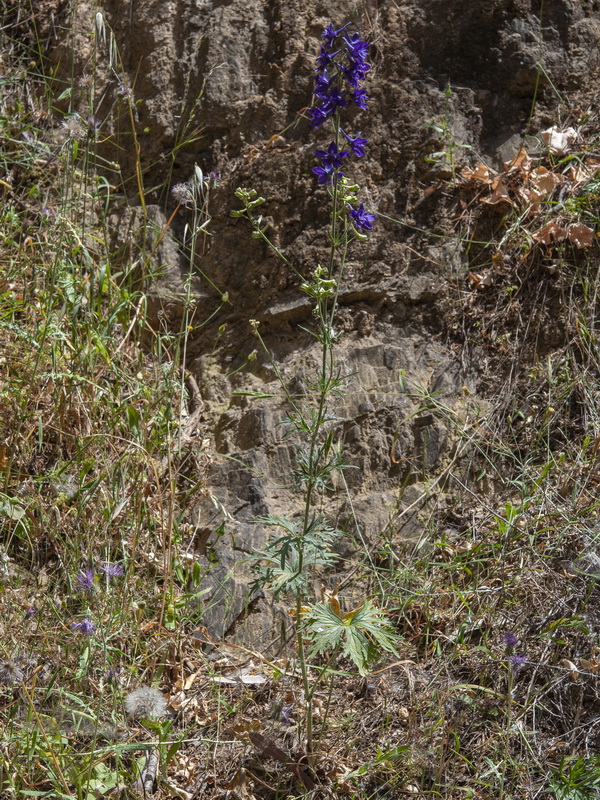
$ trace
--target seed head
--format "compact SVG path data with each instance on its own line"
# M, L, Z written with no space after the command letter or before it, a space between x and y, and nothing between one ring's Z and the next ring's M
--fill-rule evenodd
M63 121L61 125L64 134L67 139L80 140L85 136L85 129L79 116L77 114L66 117Z
M0 662L0 683L13 683L22 681L24 676L23 670L19 666L16 661L10 659Z
M171 192L173 197L177 203L182 205L187 208L192 208L194 204L194 196L192 188L189 183L180 183L173 186Z
M157 719L164 715L167 705L167 701L159 690L153 687L142 686L129 694L125 698L124 704L127 715L134 719Z

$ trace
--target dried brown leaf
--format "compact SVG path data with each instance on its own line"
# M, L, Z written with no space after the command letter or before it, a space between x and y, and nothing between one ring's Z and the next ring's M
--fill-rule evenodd
M533 239L547 245L551 245L564 240L567 235L566 229L554 221L549 223L536 233L533 235Z
M489 287L493 285L493 278L491 273L482 274L471 272L468 277L468 281L471 287L478 290L482 290Z
M576 681L579 679L579 670L573 662L565 658L559 660L559 665L569 670L571 680Z
M530 183L534 190L536 195L533 199L537 200L550 196L556 187L565 181L564 177L548 170L544 167L539 167L532 171L530 178Z
M582 223L572 223L567 226L566 233L568 239L579 249L591 246L594 239L594 231L590 228Z
M482 163L478 163L473 170L465 166L461 171L461 175L467 180L473 180L490 185L492 178L492 174L489 168Z
M578 137L578 133L574 128L570 127L561 132L556 125L540 133L551 154L561 156L567 155L571 150Z
M504 163L504 169L506 172L514 170L518 170L524 173L529 173L532 161L527 152L523 147L519 151L512 160Z
M498 175L492 180L491 185L492 192L490 196L486 198L482 198L481 201L488 204L493 205L503 202L506 202L512 205L513 203L507 188L504 182L504 176Z
M597 659L589 660L582 658L580 660L580 668L587 670L595 674L600 670L600 663Z
M572 182L575 188L585 185L591 178L594 172L588 168L587 164L577 163L569 169L569 178Z

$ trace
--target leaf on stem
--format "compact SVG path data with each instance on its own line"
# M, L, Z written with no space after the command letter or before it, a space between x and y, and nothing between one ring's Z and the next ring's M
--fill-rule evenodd
M382 609L377 608L371 600L366 599L356 608L341 617L333 603L310 605L304 630L304 634L311 644L310 654L311 656L340 648L343 654L352 660L361 675L367 674L369 668L380 656L381 651L395 652L395 644L397 637L386 618Z

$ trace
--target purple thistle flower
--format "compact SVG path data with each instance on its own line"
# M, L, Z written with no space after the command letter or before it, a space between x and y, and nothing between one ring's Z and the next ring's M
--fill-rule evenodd
M100 566L100 569L106 574L109 579L115 577L124 575L124 566L120 563L112 563L106 562Z
M361 133L360 130L356 137L353 137L341 130L341 132L347 141L354 155L358 157L363 157L365 154L365 147L368 143L367 139L361 138Z
M361 203L357 209L356 209L349 205L349 214L356 229L370 231L372 230L372 224L376 219L376 215L365 210L364 205Z
M91 592L94 588L94 580L95 574L93 568L89 568L81 571L76 577L76 581L81 591Z
M180 183L173 186L171 190L171 193L176 202L186 208L192 208L194 205L194 194L191 185L188 183Z
M94 635L95 629L95 623L90 620L89 618L85 618L80 622L72 625L72 630L86 636L90 637Z
M503 640L505 645L509 648L515 648L519 643L519 639L514 632L510 632L505 635Z
M88 132L91 134L98 130L102 124L101 120L96 119L95 115L91 115L87 117L86 121L88 128Z
M514 654L509 657L510 669L515 674L524 666L527 660L526 655L522 654Z

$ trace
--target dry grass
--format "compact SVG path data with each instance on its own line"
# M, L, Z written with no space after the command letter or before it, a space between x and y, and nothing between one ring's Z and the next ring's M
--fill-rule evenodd
M486 245L474 252L474 272L493 272L492 284L454 275L453 313L468 346L476 336L492 366L488 390L498 401L463 434L474 455L446 475L445 494L430 516L430 534L417 546L397 547L384 537L356 581L381 596L401 637L398 654L361 679L344 662L315 695L316 767L308 767L303 742L303 696L293 653L259 653L208 639L202 625L202 569L186 555L190 533L184 507L195 492L209 492L203 481L204 454L188 420L196 422L193 381L186 380L184 336L148 335L136 260L115 267L98 210L104 201L91 132L72 131L74 117L46 108L39 59L14 9L5 9L3 65L0 278L0 682L0 797L130 797L143 792L136 780L145 769L156 797L275 798L316 794L349 797L556 797L577 800L595 796L600 779L598 716L597 508L598 460L597 244L583 251L566 242L523 250L533 231L492 221L503 237L492 238L481 210L464 220ZM161 719L142 722L125 715L124 697L138 686L157 686L170 704ZM569 217L597 225L596 195L589 185L570 194ZM149 755L160 755L156 787ZM429 407L444 420L443 397ZM188 458L197 458L190 480ZM555 341L546 335L559 322ZM507 647L508 633L519 642Z

